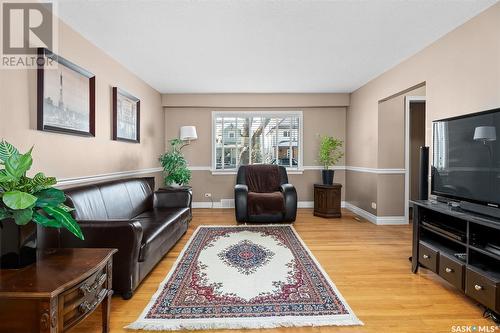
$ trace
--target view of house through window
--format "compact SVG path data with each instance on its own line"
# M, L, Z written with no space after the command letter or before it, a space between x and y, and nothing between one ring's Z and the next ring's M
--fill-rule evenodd
M241 113L235 114L224 112L215 112L213 118L214 144L214 169L219 170L226 170L237 169L239 165L258 164L276 164L290 168L299 168L301 150L300 143L302 112L285 113Z

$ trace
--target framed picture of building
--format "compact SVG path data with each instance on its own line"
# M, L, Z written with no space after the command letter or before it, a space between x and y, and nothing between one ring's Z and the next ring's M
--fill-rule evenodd
M44 48L40 48L37 56L42 57L47 61L56 62L56 66L45 68L41 61L38 61L39 65L37 71L37 130L48 131L87 136L95 136L95 75L75 64L59 56Z
M112 92L113 118L113 140L117 140L138 143L140 142L140 100L132 95L117 87L113 87Z

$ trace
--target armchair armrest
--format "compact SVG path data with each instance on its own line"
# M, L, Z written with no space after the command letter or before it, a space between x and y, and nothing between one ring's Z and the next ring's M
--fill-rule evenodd
M189 191L180 191L172 192L158 191L154 192L154 208L190 208L192 201L192 193L189 189Z
M235 208L236 220L239 222L245 222L247 219L247 206L248 186L246 185L240 184L236 184L234 190Z
M281 187L281 192L283 193L285 202L285 211L284 220L287 222L291 222L295 221L297 212L297 193L295 187L291 184L282 184Z

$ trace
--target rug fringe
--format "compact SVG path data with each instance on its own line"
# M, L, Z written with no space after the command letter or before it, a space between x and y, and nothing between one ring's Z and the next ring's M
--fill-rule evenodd
M164 323L149 323L137 321L123 328L133 330L160 331L169 330L169 331L186 330L198 330L221 329L261 329L287 327L300 327L333 326L341 326L364 325L363 322L354 316L349 317L351 318L342 319L322 320L318 319L302 320L275 321L275 317L273 321L266 321L261 318L257 318L253 321L229 322L190 322L183 321Z

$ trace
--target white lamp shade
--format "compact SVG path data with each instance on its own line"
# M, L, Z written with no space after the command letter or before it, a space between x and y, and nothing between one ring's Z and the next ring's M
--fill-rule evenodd
M491 141L495 141L496 139L496 128L493 126L480 126L475 128L474 136L474 140Z
M180 139L184 141L188 141L195 140L198 138L197 135L196 127L194 126L182 126L180 129Z

